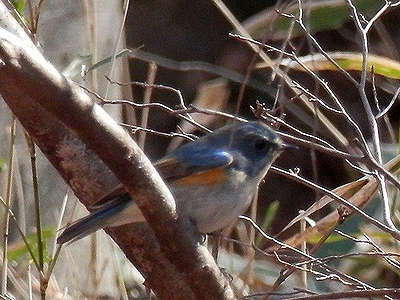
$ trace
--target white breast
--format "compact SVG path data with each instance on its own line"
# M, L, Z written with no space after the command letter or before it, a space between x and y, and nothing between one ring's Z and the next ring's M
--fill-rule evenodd
M190 188L186 185L182 185L171 183L169 187L177 203L178 214L185 214L194 222L201 233L209 233L220 230L234 222L238 217L246 211L250 204L258 184L253 180L249 180L244 172L233 171L228 182L223 183L192 186Z

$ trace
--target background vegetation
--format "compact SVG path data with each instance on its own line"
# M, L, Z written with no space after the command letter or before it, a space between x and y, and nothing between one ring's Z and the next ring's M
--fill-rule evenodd
M280 132L283 138L299 147L297 151L282 156L259 190L259 197L245 218L224 232L220 242L217 264L226 269L235 297L243 299L296 299L399 298L399 226L397 173L399 169L398 142L398 100L400 79L398 20L400 14L398 2L343 0L276 2L267 7L263 1L215 1L135 1L126 7L107 10L103 4L84 2L55 10L55 1L18 3L34 42L40 41L44 56L65 74L99 95L92 97L128 128L150 159L155 160L182 142L171 133L182 131L199 135L205 133L194 122L216 129L234 116L262 119ZM0 297L28 299L137 299L153 297L142 285L143 279L105 234L100 233L75 244L60 248L54 244L58 229L86 211L74 213L73 197L31 142L2 102L2 153L2 206L2 277ZM58 21L60 28L75 24L75 31L66 32L56 27ZM113 28L109 35L99 35L104 25ZM65 198L66 212L54 198ZM194 119L189 122L182 117L189 115ZM76 44L78 48L70 51L70 44ZM114 22L104 19L108 14Z

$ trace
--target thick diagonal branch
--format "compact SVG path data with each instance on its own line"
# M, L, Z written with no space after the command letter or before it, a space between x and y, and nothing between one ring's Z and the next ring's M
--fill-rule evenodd
M172 196L150 163L127 133L112 120L100 107L93 103L80 87L59 74L37 51L31 51L18 39L0 27L0 92L6 102L49 159L65 179L84 204L92 203L101 193L105 193L104 184L108 187L116 183L108 168L125 187L139 206L157 238L157 242L151 238L150 231L142 228L135 230L135 226L129 225L108 231L130 260L135 263L145 276L149 287L153 289L160 299L170 299L172 295L162 288L174 289L173 299L232 299L232 293L215 263L204 246L197 244L193 238L192 229L185 218L177 218L174 208ZM161 283L171 275L178 283L167 285ZM156 265L145 251L153 253L157 256ZM143 257L150 265L137 265ZM181 286L184 295L178 292L177 286ZM93 153L101 159L96 158Z

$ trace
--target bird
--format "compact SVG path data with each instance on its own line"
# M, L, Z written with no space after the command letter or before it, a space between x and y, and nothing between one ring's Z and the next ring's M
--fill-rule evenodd
M154 163L155 168L163 179L175 199L178 215L186 215L202 235L220 231L238 219L248 208L260 183L275 160L283 150L294 147L285 143L273 129L259 121L250 121L242 122L236 121L208 134L181 146ZM78 240L102 228L118 226L125 224L146 221L140 210L122 185L100 200L93 206L89 208L90 214L74 222L65 229L57 239L57 243L61 244L68 243Z

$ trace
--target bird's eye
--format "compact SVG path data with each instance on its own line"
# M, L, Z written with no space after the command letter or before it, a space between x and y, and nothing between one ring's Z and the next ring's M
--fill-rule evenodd
M262 150L269 146L269 141L265 140L267 139L258 138L260 139L256 139L253 144L255 149L258 150Z

